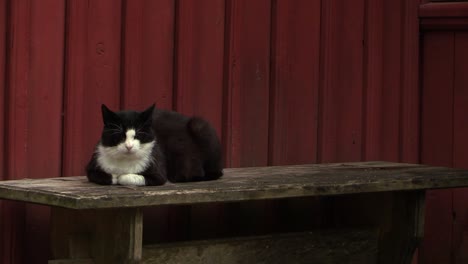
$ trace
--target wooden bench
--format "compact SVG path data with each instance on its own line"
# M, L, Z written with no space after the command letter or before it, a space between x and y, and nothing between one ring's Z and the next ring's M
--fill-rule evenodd
M425 189L468 186L468 170L384 162L351 163L265 167L226 169L224 178L216 181L175 184L152 187L99 186L88 182L85 177L68 177L45 179L26 179L0 182L0 198L48 205L52 207L52 241L53 259L50 263L166 263L410 263L414 251L423 235ZM151 206L211 203L220 203L313 196L326 197L323 213L330 216L327 228L291 233L197 241L142 245L143 216L140 208Z

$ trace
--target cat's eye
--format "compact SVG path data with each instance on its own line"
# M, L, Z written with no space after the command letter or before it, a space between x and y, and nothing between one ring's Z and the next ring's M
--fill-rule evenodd
M154 138L154 134L150 131L152 130L147 130L139 129L141 130L137 130L136 133L135 138L139 140L143 143L149 142L153 140Z
M151 134L147 132L143 131L139 130L141 131L138 131L136 132L136 136L151 136Z

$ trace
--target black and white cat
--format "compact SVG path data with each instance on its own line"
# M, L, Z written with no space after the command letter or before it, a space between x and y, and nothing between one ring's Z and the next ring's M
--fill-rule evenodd
M153 106L142 112L130 111L113 112L102 104L102 115L104 126L101 138L86 168L88 180L92 182L104 185L114 184L140 186L147 185L163 185L167 180L174 182L200 181L217 179L222 176L221 145L215 131L207 121L197 117L187 117L175 112L158 109Z

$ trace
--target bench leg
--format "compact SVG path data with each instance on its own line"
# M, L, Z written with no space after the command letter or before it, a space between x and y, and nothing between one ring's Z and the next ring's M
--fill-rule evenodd
M423 236L424 226L424 207L425 195L424 191L404 191L400 192L390 192L361 194L330 198L327 205L333 209L330 218L328 221L339 227L357 227L362 226L375 227L380 230L378 251L378 263L383 264L410 264L414 253L418 246Z
M393 198L388 205L392 206L390 218L383 221L381 233L381 246L380 263L404 263L409 264L412 262L413 256L423 237L424 228L425 206L425 198L424 191L418 191L414 192L407 192L393 193Z
M142 230L143 222L141 210L137 208L115 209L91 210L75 210L59 208L52 208L52 234L51 232L53 259L62 261L60 263L68 259L75 263L79 259L85 263L91 259L96 263L140 263L142 254Z

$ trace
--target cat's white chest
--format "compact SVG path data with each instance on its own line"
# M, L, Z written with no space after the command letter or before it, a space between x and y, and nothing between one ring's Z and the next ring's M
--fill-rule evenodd
M97 149L98 154L97 157L97 162L100 168L107 173L115 175L132 174L139 174L143 172L151 165L152 159L152 155L151 155L155 142L153 142L142 144L140 149L134 153L130 154L123 152L116 147L106 147L99 145Z

